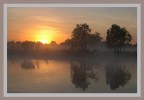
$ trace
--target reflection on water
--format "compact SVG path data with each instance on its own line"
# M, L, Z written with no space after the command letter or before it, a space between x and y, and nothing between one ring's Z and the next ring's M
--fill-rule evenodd
M120 58L119 57L115 58L113 63L112 64L108 64L106 67L106 84L111 86L109 87L113 90L117 89L118 88L120 87L118 86L123 86L123 88L125 84L128 83L129 79L130 81L131 76L130 71L129 73L128 69L126 69L125 65L122 63Z
M137 77L136 72L138 71L136 69L137 65L136 60L132 58L128 60L126 57L126 59L118 57L110 59L103 60L99 59L93 59L93 58L89 60L84 58L85 59L51 59L45 58L47 59L43 59L35 58L37 59L23 58L18 58L18 59L14 57L15 58L9 58L8 61L8 92L16 92L43 93L79 93L83 92L92 93L114 93L112 92L121 93L132 93L137 92L137 81L136 83ZM33 69L35 70L30 70Z
M24 60L21 64L21 67L24 69L35 69L35 67L33 63L30 59L26 59L28 60Z
M39 68L39 62L37 60L35 65L34 63L33 63L31 59L24 59L21 63L21 67L24 69L35 69L36 67Z
M89 78L93 79L97 81L98 79L97 73L95 72L92 66L85 62L79 61L80 62L76 61L78 62L74 61L76 62L71 62L71 74L72 82L75 86L77 88L81 88L84 92L86 89L86 87L87 89L89 84L90 86L90 82Z

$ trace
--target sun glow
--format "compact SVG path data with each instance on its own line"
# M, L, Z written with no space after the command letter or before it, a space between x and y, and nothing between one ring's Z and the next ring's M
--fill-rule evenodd
M44 44L50 44L52 40L53 41L54 41L58 44L62 42L66 39L70 37L69 36L65 34L61 34L63 33L61 31L51 27L41 26L36 26L36 28L30 31L29 34L32 33L34 34L30 36L34 38L32 40L36 42L40 42Z
M42 44L47 44L49 42L46 40L40 40L40 42L44 43Z
M43 43L44 44L48 44L53 40L52 35L53 32L50 30L40 30L35 33L37 33L35 41L38 41Z

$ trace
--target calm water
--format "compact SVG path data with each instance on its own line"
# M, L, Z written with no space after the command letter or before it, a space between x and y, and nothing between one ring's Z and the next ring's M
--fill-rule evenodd
M8 57L8 92L13 93L45 93L79 93L83 92L87 93L136 93L137 91L137 64L136 57L112 57L107 59L103 58L99 59L100 58L81 58L67 59L63 59L57 58L59 59L51 58L40 58L20 57L22 58L14 57Z

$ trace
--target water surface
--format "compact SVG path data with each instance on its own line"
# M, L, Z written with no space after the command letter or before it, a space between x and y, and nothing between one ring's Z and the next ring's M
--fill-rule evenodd
M100 58L78 58L68 59L70 58L63 59L57 58L59 59L51 58L42 58L22 57L8 57L8 81L7 79L8 85L8 92L11 93L136 93L137 91L137 64L136 57L126 57L120 56L122 57L113 57L106 59L104 57Z

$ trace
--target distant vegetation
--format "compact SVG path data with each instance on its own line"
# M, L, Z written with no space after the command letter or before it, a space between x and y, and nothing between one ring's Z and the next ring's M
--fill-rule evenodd
M21 53L25 52L25 53L29 52L33 53L34 52L47 53L51 51L60 51L65 50L73 52L79 51L82 52L100 51L107 50L111 50L111 47L114 51L115 52L122 52L122 48L124 48L129 47L130 49L138 47L137 46L137 44L133 45L129 42L131 42L132 38L131 34L128 32L126 28L122 28L118 25L114 24L110 26L112 27L108 29L106 35L107 33L106 40L104 41L102 41L103 37L101 37L101 33L97 32L93 33L91 33L91 30L88 24L84 23L85 24L77 24L75 28L74 28L72 32L72 36L68 39L67 39L63 42L58 45L55 41L51 41L51 43L49 44L44 44L40 42L27 41L19 42L21 41L14 42L16 41L9 41L7 45L8 53L16 53L20 52ZM103 47L103 50L102 49Z

